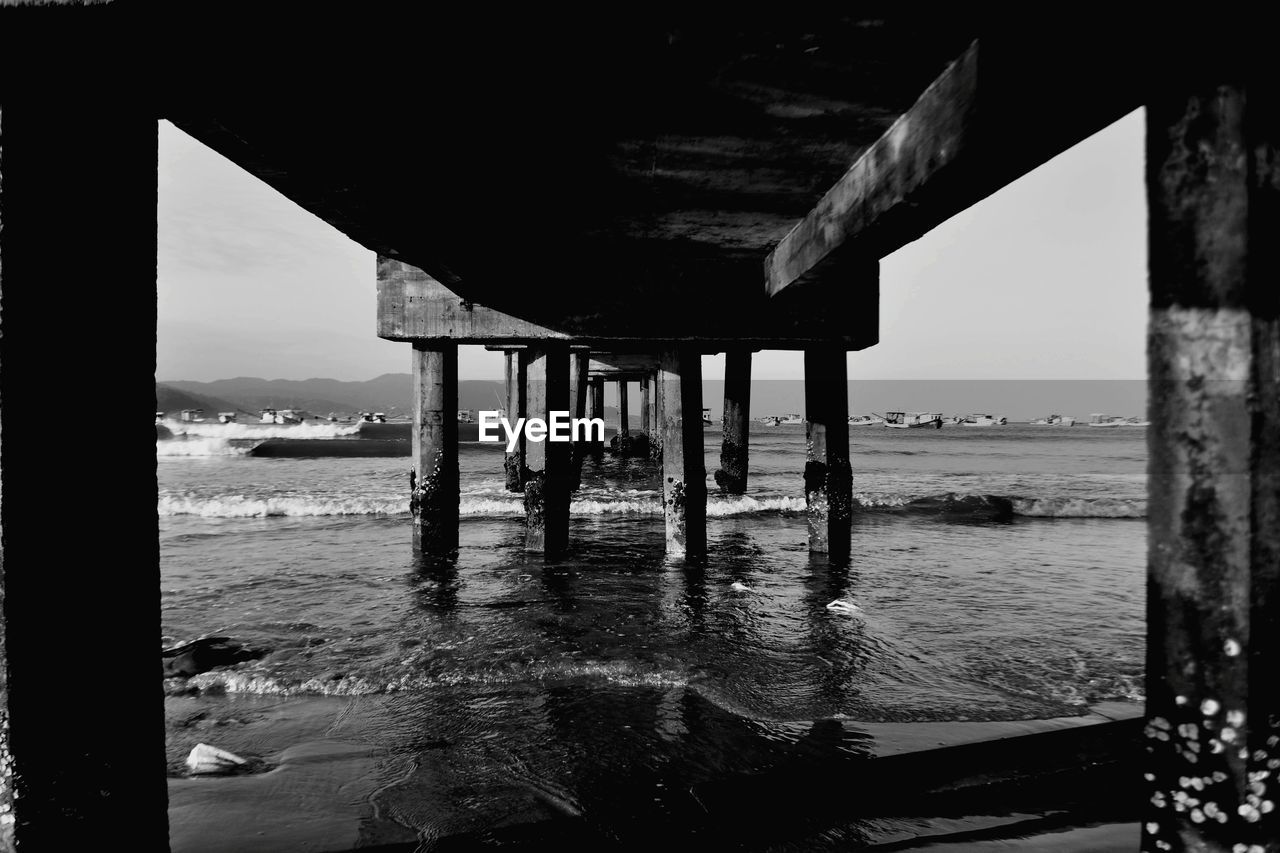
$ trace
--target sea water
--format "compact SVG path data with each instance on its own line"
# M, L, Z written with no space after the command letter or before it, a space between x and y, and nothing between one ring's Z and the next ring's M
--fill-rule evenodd
M512 785L565 812L623 825L629 820L663 821L670 810L667 791L762 767L804 738L815 720L899 722L1044 718L1082 713L1090 703L1143 698L1146 431L1022 425L916 430L850 427L856 509L849 565L835 566L808 553L803 490L804 426L752 427L748 494L722 497L714 486L721 434L705 431L709 553L703 565L665 559L659 476L647 459L587 458L571 510L569 554L554 563L523 551L522 498L504 490L500 445L462 443L460 548L456 560L425 559L412 549L407 457L258 458L251 451L267 434L236 426L169 424L177 438L157 442L164 644L217 634L270 652L260 659L167 685L174 695L198 690L236 696L376 696L390 704L395 722L376 734L387 754L421 768L431 750L447 750L448 784L412 774L379 790L383 811L425 838L499 823L520 809ZM1012 518L937 512L921 498L991 494L1011 499ZM360 435L358 426L326 425L280 435L320 442Z

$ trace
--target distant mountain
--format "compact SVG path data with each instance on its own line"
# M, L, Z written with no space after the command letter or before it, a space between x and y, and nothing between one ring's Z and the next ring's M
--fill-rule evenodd
M202 409L208 417L214 417L218 412L235 411L238 407L231 402L217 397L180 390L166 383L156 383L156 410L175 415L185 409Z
M162 387L171 393L185 394L191 399L217 399L225 411L237 409L255 414L263 408L293 408L324 416L330 414L347 415L363 411L379 411L393 416L411 414L412 378L408 373L383 374L368 381L343 381L320 378L301 380L269 380L253 377L242 377L204 382L180 380L157 383L158 398ZM503 382L484 380L459 381L459 409L498 409L503 393ZM203 408L208 412L211 407L197 403L173 408ZM161 406L157 410L170 411L169 407Z

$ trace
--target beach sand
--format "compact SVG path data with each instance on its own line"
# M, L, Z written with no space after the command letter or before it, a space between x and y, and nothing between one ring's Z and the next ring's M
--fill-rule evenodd
M296 851L480 849L499 839L524 850L554 842L564 849L590 849L602 840L571 807L535 787L479 792L486 801L470 803L445 754L434 764L423 755L396 755L386 748L387 734L414 724L394 715L387 696L267 696L227 694L169 697L166 701L171 843L174 853L221 853L225 851ZM867 821L872 842L887 849L970 850L1128 850L1136 845L1136 825L1064 826L1049 813L1003 812L995 801L991 813ZM1111 703L1086 716L1037 721L942 723L843 723L869 734L875 758L929 759L935 748L994 743L1004 739L1079 730L1140 716L1140 706ZM257 772L221 777L187 777L184 760L191 748L202 741L251 759Z

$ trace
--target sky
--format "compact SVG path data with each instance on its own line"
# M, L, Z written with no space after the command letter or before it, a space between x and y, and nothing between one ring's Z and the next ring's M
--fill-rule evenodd
M1137 111L881 260L880 344L848 356L851 379L1139 379L1145 377L1146 254L1142 111ZM377 339L375 332L375 255L164 120L159 135L157 379L207 381L238 376L356 380L409 371L409 345ZM765 350L753 358L754 379L798 379L803 377L801 353ZM463 379L501 379L502 355L467 345L459 350L459 376ZM722 377L723 356L704 357L704 377Z

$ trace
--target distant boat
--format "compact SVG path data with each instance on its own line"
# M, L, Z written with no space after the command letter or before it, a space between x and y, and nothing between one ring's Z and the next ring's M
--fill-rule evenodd
M1093 427L1105 427L1103 428L1149 426L1149 421L1143 420L1133 417L1112 416L1101 413L1092 413L1088 426Z
M237 421L237 412L221 412L217 414L219 422L223 424L234 423Z
M1076 424L1076 419L1071 416L1064 416L1056 414L1052 414L1046 417L1034 420L1030 422L1033 425L1051 425L1072 426Z
M196 423L203 422L204 409L189 409L180 411L180 421L185 422Z
M943 417L941 413L912 412L886 412L884 426L888 428L906 429L911 428L930 428L941 429L943 424Z
M474 419L469 410L457 410L457 422L462 423L473 423Z
M702 412L702 423L705 425L712 425L712 420L710 416L710 408L703 407Z
M962 418L958 419L958 423L963 426L1002 426L1007 424L1007 418L1000 416L995 416L988 414L972 414Z
M799 414L793 413L789 413L781 417L779 423L784 424L804 424L804 418Z
M759 422L764 425L775 426L779 425L781 419L777 416L764 416L759 419Z
M299 424L304 420L304 416L296 410L290 409L277 410L273 408L265 408L260 411L260 423L279 424Z
M871 415L866 415L850 416L847 423L852 426L860 426L881 425L885 423L885 418L873 414Z
M361 423L386 423L386 417L385 413L377 412L362 412L359 419Z

